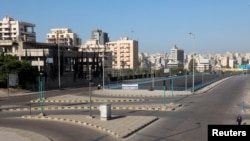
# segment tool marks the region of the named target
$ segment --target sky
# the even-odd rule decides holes
[[[169,54],[171,49],[175,45],[186,53],[190,53],[194,52],[203,54],[210,53],[214,54],[219,53],[223,54],[228,51],[242,53],[250,52],[250,0],[1,0],[0,5],[0,19],[8,15],[16,20],[35,24],[35,30],[38,42],[46,42],[46,34],[51,32],[51,28],[69,28],[81,38],[83,44],[91,38],[91,31],[94,29],[100,29],[108,34],[111,41],[116,41],[125,36],[139,41],[139,52],[150,53],[165,53]]]

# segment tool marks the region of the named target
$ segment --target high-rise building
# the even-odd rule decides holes
[[[120,40],[112,42],[108,42],[107,45],[109,47],[113,54],[112,55],[113,59],[112,64],[112,68],[119,69],[133,69],[138,68],[138,41],[134,40],[130,40],[128,37],[124,37],[120,39]]]
[[[105,45],[105,43],[109,42],[109,40],[108,33],[106,33],[99,29],[94,29],[96,30],[92,30],[91,39],[93,40],[97,40],[97,43],[101,45]]]
[[[178,67],[183,68],[184,66],[184,50],[182,49],[178,49],[176,45],[174,45],[174,46],[171,50],[171,52],[169,58],[168,66],[171,67]]]
[[[77,34],[72,32],[72,30],[68,28],[57,28],[55,29],[51,29],[51,33],[48,33],[47,35],[46,42],[48,43],[52,43],[68,46],[76,46],[81,45],[81,40]]]
[[[4,40],[21,41],[28,41],[35,42],[36,40],[36,34],[34,31],[35,24],[30,23],[21,21],[18,21],[10,17],[6,16],[6,18],[5,16],[1,22],[0,20],[0,40]]]

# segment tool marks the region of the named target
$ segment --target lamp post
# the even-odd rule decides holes
[[[39,81],[38,85],[39,83],[39,97],[40,105],[41,113],[38,115],[45,116],[44,112],[43,111],[43,107],[44,93],[44,74],[42,73],[40,73],[38,81]],[[30,109],[30,113],[31,115],[31,111]]]
[[[193,77],[192,88],[192,92],[194,95],[194,50],[195,42],[194,44],[195,40],[195,34],[190,32],[189,34],[193,36],[193,53],[192,57],[193,61]]]
[[[185,91],[187,91],[187,68],[185,71]]]
[[[92,72],[91,67],[89,67],[89,78],[88,76],[89,82],[89,116],[92,117],[92,112],[91,105],[92,107],[91,93],[91,89],[92,79],[92,75],[91,70]]]
[[[105,64],[104,65],[105,61],[104,58],[105,60],[104,56],[105,52],[105,47],[104,45],[103,52],[103,63],[102,68],[103,66],[102,70],[103,68],[103,88],[104,90],[105,81],[104,83],[105,79],[105,75],[104,77],[105,73],[105,69],[104,71],[105,68],[104,66]]]
[[[59,31],[58,30],[56,31],[57,35],[57,40],[58,54],[58,85],[59,89],[61,84],[60,83],[60,52],[59,41],[58,37],[59,39],[58,33]]]

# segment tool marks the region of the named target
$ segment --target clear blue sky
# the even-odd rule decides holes
[[[80,36],[83,44],[91,35],[91,30],[98,28],[109,34],[111,41],[117,40],[122,36],[127,36],[139,41],[139,52],[156,53],[169,53],[175,43],[178,47],[182,49],[187,53],[194,51],[200,53],[224,53],[228,51],[243,53],[250,52],[250,0],[1,0],[0,5],[0,16],[1,20],[5,16],[10,16],[17,20],[28,22],[36,24],[35,30],[37,34],[37,42],[45,42],[46,34],[49,33],[51,28],[69,28]],[[195,33],[195,40],[189,33],[190,32]]]

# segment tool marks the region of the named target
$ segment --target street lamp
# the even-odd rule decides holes
[[[185,71],[185,91],[187,91],[187,68]]]
[[[104,77],[105,73],[105,69],[104,71],[105,67],[104,65],[106,64],[104,64],[105,62],[104,58],[105,60],[104,56],[105,52],[105,47],[104,45],[103,52],[103,63],[102,68],[103,66],[102,70],[103,68],[103,89],[104,91],[105,79],[105,75]]]
[[[193,63],[193,78],[192,87],[193,87],[192,90],[193,95],[194,93],[194,53],[195,39],[195,34],[190,32],[189,34],[193,36],[193,57],[192,55]]]
[[[41,113],[38,115],[45,116],[44,112],[43,111],[43,107],[44,93],[44,74],[42,73],[40,73],[39,78],[39,84],[38,82],[39,86],[39,97],[40,105]],[[31,111],[30,109],[30,113],[31,115]]]
[[[60,89],[60,56],[59,58],[60,54],[60,50],[59,52],[60,48],[59,45],[59,41],[58,37],[59,39],[58,33],[59,31],[58,30],[56,31],[57,35],[57,40],[58,54],[58,86]]]

